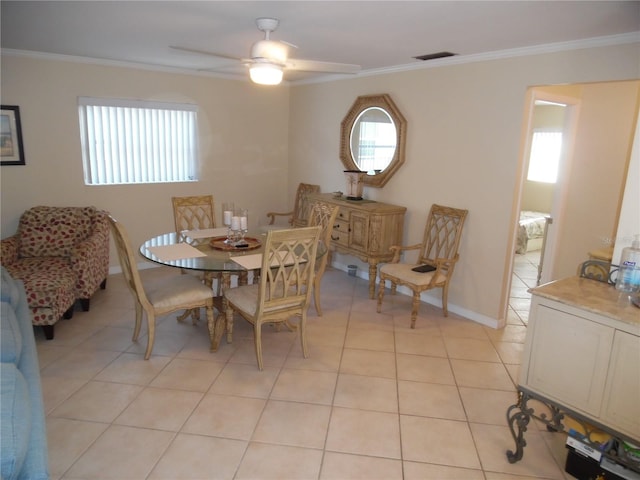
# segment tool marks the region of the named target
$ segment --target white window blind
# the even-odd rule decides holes
[[[556,183],[558,173],[562,144],[562,132],[537,131],[533,133],[528,171],[527,180],[548,183]]]
[[[362,121],[360,124],[358,165],[361,171],[371,171],[377,169],[381,170],[387,167],[392,158],[395,151],[396,134],[396,130],[393,123]]]
[[[196,105],[80,97],[78,104],[85,185],[95,185],[197,181],[197,109]]]

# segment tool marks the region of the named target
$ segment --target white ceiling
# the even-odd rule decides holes
[[[530,48],[597,38],[603,41],[623,41],[629,37],[640,38],[640,1],[253,1],[2,1],[0,45],[5,53],[16,50],[146,64],[152,66],[196,70],[215,68],[218,73],[246,75],[239,63],[210,56],[180,52],[169,47],[175,45],[217,52],[239,57],[248,57],[251,44],[264,36],[255,25],[256,17],[274,17],[280,19],[280,27],[270,38],[287,41],[298,46],[289,56],[295,58],[362,65],[363,74],[391,69],[414,68],[422,62],[411,57],[442,51],[450,51],[459,55],[457,59],[508,50]],[[290,72],[284,77],[292,82],[319,78],[313,75]]]

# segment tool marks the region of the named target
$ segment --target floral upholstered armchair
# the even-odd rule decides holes
[[[109,227],[106,212],[98,210],[94,207],[60,207],[38,206],[25,211],[21,217],[17,234],[0,241],[0,260],[11,276],[24,282],[33,324],[44,327],[46,339],[53,339],[53,326],[62,317],[71,318],[76,300],[80,301],[83,311],[89,311],[91,297],[99,287],[105,288],[109,265]]]

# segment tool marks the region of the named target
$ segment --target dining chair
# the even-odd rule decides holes
[[[201,195],[199,196],[194,196],[172,197],[172,201],[174,218],[175,229],[178,234],[185,230],[208,229],[215,228],[215,221],[214,200],[212,195]]]
[[[293,210],[284,213],[272,212],[268,212],[267,215],[269,222],[267,226],[265,226],[265,230],[273,229],[274,227],[278,227],[275,223],[277,217],[288,217],[287,224],[288,226],[283,228],[298,227],[302,227],[307,226],[307,222],[309,211],[309,204],[308,195],[312,193],[320,193],[320,185],[301,183],[298,186],[294,202]]]
[[[289,319],[295,316],[299,317],[299,333],[304,358],[308,358],[308,349],[306,341],[306,319],[312,291],[316,257],[321,226],[314,226],[270,231],[267,233],[261,267],[260,283],[228,289],[223,294],[232,313],[236,312],[253,325],[255,350],[258,368],[263,371],[262,346],[262,325],[266,323],[288,323]],[[232,320],[232,314],[226,317]],[[228,329],[233,327],[228,324]]]
[[[314,304],[317,315],[322,317],[322,312],[320,304],[320,288],[323,275],[330,258],[330,253],[329,249],[334,223],[339,211],[339,206],[334,206],[324,202],[316,201],[311,205],[307,222],[309,226],[321,225],[320,241],[322,241],[327,250],[325,254],[318,260],[316,260],[314,280]]]
[[[122,224],[109,215],[109,221],[113,237],[116,245],[120,263],[125,280],[134,297],[136,317],[132,341],[137,341],[141,328],[143,313],[146,314],[148,331],[147,345],[144,358],[148,361],[153,348],[155,336],[155,321],[157,317],[180,310],[205,308],[210,332],[214,331],[214,317],[213,312],[214,302],[212,290],[196,277],[189,275],[175,275],[147,285],[143,285],[137,266],[136,259],[126,231]]]
[[[390,281],[392,294],[395,294],[397,285],[403,285],[412,290],[413,294],[411,317],[411,328],[415,328],[415,324],[419,306],[421,292],[435,288],[442,288],[442,302],[444,317],[448,316],[447,303],[448,289],[455,265],[459,258],[458,250],[463,227],[468,211],[439,205],[433,204],[428,215],[422,243],[409,246],[393,246],[389,248],[395,253],[391,262],[382,266],[379,271],[379,291],[377,303],[377,312],[380,313],[383,300],[386,280]],[[400,263],[400,254],[409,250],[419,250],[417,263]]]
[[[172,197],[175,230],[177,235],[186,230],[198,230],[211,229],[216,227],[215,217],[214,200],[213,195],[201,195],[197,196],[192,196]],[[216,279],[216,289],[217,295],[221,295],[222,287],[223,283],[230,283],[230,276],[225,279],[222,277],[229,274],[207,272],[204,274],[198,273],[205,283],[211,286]],[[197,245],[203,240],[192,242]],[[183,270],[182,273],[189,273]]]

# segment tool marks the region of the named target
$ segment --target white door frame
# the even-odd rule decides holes
[[[544,252],[541,252],[544,258],[544,265],[542,271],[541,282],[545,283],[554,279],[554,267],[556,258],[557,232],[557,226],[562,224],[566,202],[568,178],[572,161],[580,107],[580,98],[551,93],[545,89],[531,86],[526,92],[521,143],[518,162],[518,173],[513,203],[512,216],[514,226],[510,233],[507,276],[506,288],[502,295],[504,302],[504,316],[506,320],[513,272],[513,267],[518,230],[523,188],[527,176],[533,126],[533,116],[536,101],[547,101],[566,105],[563,129],[563,146],[559,166],[558,179],[553,196],[551,213],[552,221],[548,229]]]

